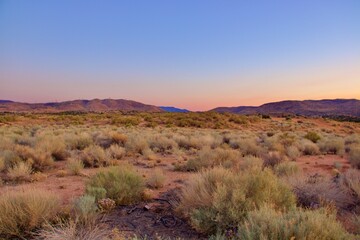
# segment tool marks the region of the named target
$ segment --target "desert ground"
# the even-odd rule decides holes
[[[324,118],[293,116],[245,116],[207,112],[203,113],[122,113],[0,114],[0,238],[7,239],[336,239],[358,239],[360,231],[360,123],[342,122]]]

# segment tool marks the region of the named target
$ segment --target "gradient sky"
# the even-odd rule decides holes
[[[195,110],[206,110],[220,106],[257,105],[267,102],[289,99],[360,98],[360,0],[352,0],[253,1],[169,0],[94,1],[62,0],[58,1],[40,0],[0,0],[0,98],[28,102],[38,102],[101,98],[118,98],[134,100],[150,104],[175,106]]]

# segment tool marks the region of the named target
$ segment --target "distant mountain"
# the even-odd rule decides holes
[[[0,103],[8,103],[13,101],[7,100],[0,100]]]
[[[95,99],[91,100],[77,100],[60,102],[38,103],[33,104],[8,101],[4,101],[0,102],[0,112],[60,112],[73,111],[88,112],[92,111],[95,112],[118,111],[132,111],[155,112],[164,112],[161,108],[151,105],[147,105],[142,103],[129,100],[119,99]]]
[[[315,100],[293,101],[284,101],[269,103],[264,104],[258,107],[241,106],[237,107],[222,107],[216,108],[210,111],[223,112],[228,112],[240,114],[270,114],[268,115],[277,114],[297,114],[305,116],[349,116],[360,117],[360,100],[354,99],[337,99],[331,100],[328,99],[324,100]]]
[[[181,113],[190,112],[190,111],[186,109],[182,109],[174,107],[162,106],[159,107],[159,108],[167,112],[175,112],[179,113],[177,112]]]

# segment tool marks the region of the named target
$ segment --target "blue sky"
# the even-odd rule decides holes
[[[0,0],[0,99],[7,99],[31,102],[56,101],[84,98],[124,98],[157,105],[171,105],[197,110],[204,110],[219,106],[258,105],[265,102],[287,99],[360,98],[360,1],[189,1],[185,0],[173,1],[50,1]]]

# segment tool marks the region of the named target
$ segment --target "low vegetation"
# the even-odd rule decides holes
[[[24,189],[23,191],[13,192],[6,192],[0,196],[0,234],[9,238],[14,237],[18,237],[23,238],[30,235],[31,231],[41,226],[55,217],[59,209],[59,198],[54,194],[38,189]]]
[[[114,200],[118,204],[132,204],[137,202],[142,199],[145,185],[143,180],[141,176],[136,173],[130,166],[124,166],[114,167],[108,170],[99,172],[93,177],[89,181],[87,185],[87,189],[96,188],[105,189],[105,196],[109,198]],[[91,189],[88,194],[92,193]]]

